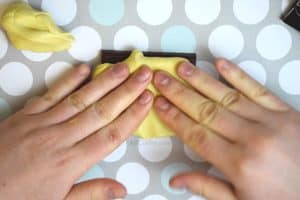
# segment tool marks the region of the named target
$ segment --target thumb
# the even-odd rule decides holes
[[[171,179],[170,183],[171,187],[178,188],[185,188],[196,194],[200,195],[210,200],[216,200],[220,199],[227,200],[237,200],[237,198],[234,193],[233,189],[230,184],[226,183],[222,181],[199,172],[186,172],[188,173],[183,173],[176,176]]]
[[[96,200],[94,199],[101,200],[110,200],[120,198],[124,198],[126,195],[126,191],[125,187],[116,181],[111,179],[94,179],[96,180],[92,180],[76,184],[72,187],[70,191],[67,195],[65,199],[66,200]]]

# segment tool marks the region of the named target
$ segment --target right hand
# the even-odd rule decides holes
[[[123,198],[126,194],[126,189],[118,182],[108,179],[97,179],[73,185],[86,171],[110,153],[128,138],[144,119],[151,107],[153,99],[151,92],[145,90],[152,78],[152,73],[149,68],[143,67],[130,77],[128,67],[124,64],[117,64],[103,72],[92,81],[78,90],[74,91],[89,75],[89,67],[83,65],[71,71],[67,76],[50,88],[46,94],[31,101],[21,110],[6,120],[0,123],[0,199],[11,200],[23,199],[28,200],[91,200],[98,199],[105,200],[117,198]]]
[[[190,146],[193,150],[220,170],[231,184],[199,172],[188,172],[175,176],[170,183],[175,187],[185,187],[198,194],[204,195],[210,200],[233,200],[237,199],[248,200],[262,200],[281,199],[296,200],[300,199],[300,113],[292,108],[250,77],[237,66],[229,61],[222,59],[216,62],[217,69],[220,73],[235,89],[229,87],[188,63],[181,64],[178,69],[178,75],[192,87],[187,87],[169,75],[165,72],[157,72],[154,79],[154,83],[164,97],[158,97],[155,103],[156,110],[161,118],[176,134],[184,143]]]

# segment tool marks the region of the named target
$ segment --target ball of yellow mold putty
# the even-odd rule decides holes
[[[122,62],[128,65],[130,73],[134,73],[137,69],[144,65],[148,66],[154,71],[158,70],[162,70],[166,71],[176,78],[176,79],[181,80],[177,75],[176,70],[177,65],[184,61],[188,61],[185,58],[175,57],[168,58],[164,57],[145,57],[141,51],[135,50],[131,54],[127,59]],[[173,136],[174,134],[159,118],[154,110],[155,109],[151,109],[149,113],[145,119],[135,132],[135,136],[137,136],[145,139],[149,139],[153,138]],[[109,63],[105,63],[100,65],[96,67],[93,73],[93,78],[102,73],[106,69],[113,65]],[[151,83],[148,87],[149,90],[152,91],[155,96],[159,95],[159,93]]]
[[[54,22],[49,14],[45,12],[41,12],[32,8],[31,6],[24,2],[19,2],[17,3],[10,4],[4,12],[1,18],[1,24],[3,28],[6,32],[11,42],[16,49],[23,50],[29,50],[35,52],[56,52],[66,50],[70,48],[74,40],[74,38],[70,33],[66,33],[56,26]]]

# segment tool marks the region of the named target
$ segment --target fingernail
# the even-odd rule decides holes
[[[162,111],[167,111],[170,107],[170,105],[167,100],[163,98],[159,98],[158,100],[157,98],[156,105],[158,108],[159,109]]]
[[[128,71],[128,68],[125,64],[119,63],[117,64],[116,64],[112,66],[112,70],[113,74],[117,76],[118,77],[122,77],[126,75],[127,75]]]
[[[144,105],[148,104],[152,99],[153,98],[150,92],[148,91],[145,92],[140,96],[138,100],[139,104]]]
[[[193,74],[195,67],[193,67],[190,63],[186,62],[184,62],[180,64],[179,69],[179,73],[181,73],[183,75],[187,76],[191,76]]]
[[[135,76],[135,78],[138,82],[142,82],[141,83],[146,81],[149,80],[150,76],[151,78],[151,71],[150,69],[146,67],[142,67],[142,69],[141,67]]]
[[[154,82],[157,84],[164,86],[167,86],[170,82],[171,80],[165,73],[159,72],[157,73],[156,73]]]

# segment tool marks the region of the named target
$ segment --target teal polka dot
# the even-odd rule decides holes
[[[164,32],[164,33],[161,40],[161,47],[163,51],[178,52],[195,52],[197,44],[195,36],[193,32],[188,28],[184,26],[172,26]]]
[[[0,121],[1,121],[5,119],[11,114],[11,110],[10,106],[4,99],[0,98]]]
[[[103,178],[104,177],[104,173],[101,167],[97,165],[94,165],[93,167],[80,178],[78,182],[82,182],[90,180],[99,178]]]
[[[102,25],[107,25],[107,26],[115,24],[120,21],[124,14],[124,0],[90,0],[89,8],[91,17],[99,24]]]
[[[187,165],[183,163],[176,163],[168,166],[162,171],[161,177],[161,181],[163,188],[169,192],[170,193],[177,195],[183,194],[187,191],[184,189],[174,189],[170,187],[169,182],[171,178],[180,173],[185,172],[191,171],[191,168]]]

